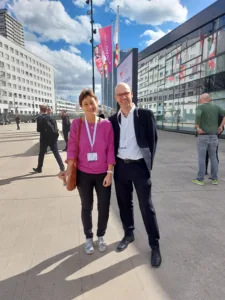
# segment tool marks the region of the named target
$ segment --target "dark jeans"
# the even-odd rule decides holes
[[[126,163],[119,159],[117,159],[115,167],[114,175],[116,192],[118,204],[120,212],[120,217],[124,228],[125,236],[129,236],[133,235],[134,227],[133,204],[133,185],[135,187],[143,220],[148,236],[149,240],[149,244],[151,248],[159,248],[159,238],[160,238],[156,215],[154,207],[152,202],[151,189],[151,182],[150,173],[146,165],[144,160],[140,162],[134,163]]]
[[[209,158],[209,154],[207,150],[206,155],[205,163],[206,165],[206,176],[208,173],[208,168]],[[216,157],[219,165],[218,149],[219,145],[219,144],[218,145],[216,151]]]
[[[97,199],[98,215],[97,236],[100,237],[105,235],[106,230],[109,216],[109,212],[111,193],[111,186],[107,187],[103,187],[103,181],[107,173],[99,174],[90,174],[77,170],[77,186],[81,200],[82,209],[81,211],[81,215],[84,231],[86,238],[93,238],[92,225],[93,196],[94,188],[97,194]]]
[[[63,131],[64,138],[66,145],[65,149],[67,149],[68,139],[68,137],[69,131],[65,131],[67,130]]]
[[[17,130],[20,130],[20,126],[19,123],[15,123],[17,124]]]
[[[57,139],[52,141],[40,140],[40,148],[38,160],[38,169],[42,169],[44,160],[44,157],[46,153],[46,151],[48,147],[49,146],[52,151],[59,166],[61,171],[63,171],[65,168],[61,157],[58,150],[58,141]]]

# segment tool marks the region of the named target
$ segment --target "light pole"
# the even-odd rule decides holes
[[[86,0],[86,4],[90,5],[90,7],[91,9],[87,11],[87,14],[90,15],[91,19],[90,24],[91,22],[91,38],[90,42],[92,46],[92,87],[94,94],[95,92],[95,83],[94,66],[94,34],[96,34],[96,29],[93,28],[94,24],[93,15],[93,0]]]

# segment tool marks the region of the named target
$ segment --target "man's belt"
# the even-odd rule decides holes
[[[218,133],[201,133],[203,134],[199,134],[199,136],[204,135],[218,135]]]
[[[140,163],[144,161],[144,159],[142,158],[137,160],[127,159],[122,159],[118,157],[116,158],[122,161],[127,164],[129,164]]]

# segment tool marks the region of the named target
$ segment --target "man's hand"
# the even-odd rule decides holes
[[[223,127],[221,125],[218,129],[218,134],[219,134],[223,131]]]
[[[204,133],[204,131],[202,129],[198,128],[197,129],[198,134],[200,134],[200,135]]]

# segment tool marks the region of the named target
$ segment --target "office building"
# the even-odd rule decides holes
[[[139,53],[138,86],[138,103],[139,107],[149,108],[153,111],[157,120],[157,124],[159,128],[183,132],[195,132],[194,124],[195,120],[195,109],[199,102],[199,95],[204,92],[210,93],[213,101],[225,109],[225,0],[219,0],[166,35],[162,38]]]
[[[56,113],[59,114],[60,114],[62,110],[66,110],[68,114],[72,114],[77,112],[81,112],[81,109],[78,103],[75,103],[62,97],[57,96],[56,99]]]
[[[51,107],[55,112],[55,98],[54,75],[54,69],[51,65],[27,50],[23,47],[22,47],[0,35],[0,114],[14,113],[18,113],[22,115],[31,115],[39,113],[39,104],[45,104]]]
[[[12,17],[10,15],[7,10],[8,9],[0,9],[0,35],[4,36],[4,37],[22,47],[24,47],[24,33],[23,26],[17,21]]]

